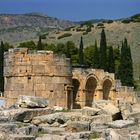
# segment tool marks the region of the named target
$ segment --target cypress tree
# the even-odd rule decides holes
[[[119,77],[121,81],[124,86],[134,86],[133,81],[133,64],[132,60],[130,47],[128,45],[126,37],[123,43],[122,42],[121,55],[120,63],[119,72]]]
[[[79,64],[82,65],[84,64],[84,60],[83,47],[83,38],[81,37],[79,49]]]
[[[113,52],[114,54],[115,68],[115,76],[118,80],[119,76],[118,74],[120,62],[120,54],[121,56],[119,46],[118,48],[114,48]]]
[[[43,50],[43,48],[42,39],[40,35],[39,38],[37,46],[37,50]]]
[[[3,41],[1,41],[0,50],[0,91],[3,92],[4,92],[4,78],[3,74],[4,60],[4,45]]]
[[[108,50],[108,59],[107,63],[108,61],[107,65],[108,63],[107,68],[108,72],[113,73],[115,73],[115,66],[114,55],[112,46],[110,46]]]
[[[106,70],[107,70],[107,48],[106,37],[104,29],[103,28],[101,34],[100,47],[100,68]]]
[[[101,67],[99,65],[99,49],[98,51],[97,41],[95,41],[95,43],[93,53],[93,68],[99,69],[97,68]]]

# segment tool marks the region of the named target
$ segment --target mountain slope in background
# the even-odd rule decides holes
[[[53,30],[58,30],[62,29],[75,25],[75,23],[69,21],[57,19],[58,18],[54,18],[47,16],[43,16],[45,15],[30,13],[32,14],[25,14],[21,15],[13,14],[0,14],[0,40],[6,41],[13,44],[27,40],[35,39],[38,38],[39,34],[46,33]]]
[[[64,43],[70,40],[74,42],[78,48],[80,41],[80,37],[83,36],[84,47],[86,47],[95,43],[95,41],[96,39],[99,47],[100,41],[100,34],[103,27],[105,29],[108,46],[119,47],[120,47],[124,38],[127,38],[129,44],[131,48],[133,60],[134,68],[134,75],[136,79],[139,79],[140,77],[140,33],[140,13],[129,18],[117,20],[105,20],[101,22],[97,23],[92,23],[91,31],[90,29],[88,33],[87,31],[88,27],[86,24],[81,26],[82,25],[78,25],[64,30],[65,31],[54,32],[50,32],[48,36],[47,37],[46,42],[51,43],[60,43],[60,42]],[[59,38],[62,36],[66,34],[70,34],[70,36],[68,37]]]

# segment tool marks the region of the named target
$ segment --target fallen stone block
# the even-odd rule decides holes
[[[46,115],[35,117],[33,118],[31,123],[37,125],[44,123],[53,124],[55,122],[59,122],[57,123],[64,124],[67,120],[67,119],[64,114],[65,113],[60,112],[58,113],[57,113]]]
[[[45,134],[57,134],[57,135],[63,132],[65,132],[65,129],[64,128],[54,127],[39,127],[39,131],[40,131]]]
[[[66,128],[65,129],[66,131],[73,132],[78,132],[85,131],[89,131],[90,127],[90,123],[88,122],[82,122],[84,121],[77,122],[73,122],[69,121],[67,124]]]
[[[53,110],[50,108],[41,108],[31,109],[23,108],[19,108],[17,109],[9,109],[1,111],[0,112],[0,116],[2,116],[1,119],[7,121],[18,121],[25,122],[29,122],[33,119],[32,118],[37,116],[49,114],[53,113]]]
[[[16,104],[21,107],[26,108],[44,108],[48,106],[48,100],[42,97],[30,96],[19,96]]]
[[[133,135],[129,135],[129,140],[140,140],[140,135],[135,134]]]
[[[131,120],[118,120],[114,121],[110,123],[108,123],[109,127],[114,128],[126,128],[130,126],[134,126],[135,124],[135,122]]]
[[[101,111],[100,110],[99,114],[105,114],[112,115],[113,120],[121,119],[121,114],[119,108],[117,107],[109,101],[105,101],[107,102],[101,100],[101,101],[96,102],[94,103],[96,107],[100,109]]]
[[[7,140],[35,140],[35,137],[34,136],[26,135],[22,135],[12,134],[8,136]]]
[[[20,114],[20,112],[13,117],[13,120],[25,122],[30,122],[34,117],[43,115],[47,115],[53,113],[53,110],[50,108],[42,108],[44,109],[39,108],[37,109],[27,109],[26,111],[26,109],[22,112]]]
[[[15,133],[16,131],[17,125],[13,123],[1,123],[0,126],[0,132],[3,132],[8,133],[6,132],[11,133]]]
[[[131,112],[133,113],[129,113],[129,118],[140,118],[140,112]]]
[[[127,120],[129,118],[129,114],[132,113],[133,110],[132,109],[131,104],[125,101],[121,100],[119,100],[119,108],[121,112],[121,117],[122,115],[123,120]]]
[[[64,136],[61,136],[53,134],[54,135],[50,134],[46,134],[40,137],[37,137],[36,140],[66,140]]]
[[[104,134],[105,140],[127,140],[125,139],[114,130],[109,128],[110,129],[106,129]]]
[[[25,124],[20,123],[16,125],[18,125],[18,128],[16,130],[16,134],[27,135],[34,135],[35,136],[38,131],[38,127],[34,126],[36,125],[29,124],[23,123]]]
[[[92,116],[97,115],[100,110],[100,109],[88,107],[84,107],[82,110],[82,115],[88,116]]]
[[[108,127],[108,126],[103,124],[99,124],[91,123],[90,126],[90,131],[93,132],[97,132],[101,133],[107,129]]]

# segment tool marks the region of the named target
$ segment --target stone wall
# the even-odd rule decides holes
[[[119,100],[125,100],[131,103],[136,103],[135,93],[132,88],[128,87],[122,87],[120,80],[115,80],[115,77],[113,73],[108,73],[101,69],[71,68],[70,60],[63,55],[59,56],[54,54],[50,51],[30,51],[26,48],[17,48],[11,49],[5,53],[4,71],[5,83],[5,92],[6,106],[10,106],[15,103],[19,95],[27,95],[44,97],[49,99],[49,106],[59,106],[69,108],[81,108],[85,106],[93,107],[92,106],[96,100],[111,100],[115,102]]]
[[[44,97],[49,99],[49,102],[50,106],[56,106],[54,105],[60,106],[67,107],[67,86],[71,86],[72,80],[72,71],[70,63],[70,59],[69,59],[64,56],[59,56],[52,53],[54,52],[48,51],[34,51],[30,52],[25,48],[14,48],[16,49],[11,49],[7,52],[5,54],[4,70],[5,84],[5,90],[6,106],[9,106],[15,103],[19,95],[24,95],[39,96]]]
[[[76,108],[81,108],[85,106],[89,106],[92,107],[94,103],[94,101],[99,100],[112,100],[114,103],[121,99],[122,100],[127,101],[132,104],[136,103],[136,99],[134,89],[131,87],[122,86],[120,80],[116,80],[115,77],[116,76],[112,73],[105,72],[104,70],[100,69],[90,69],[78,68],[74,68],[72,72],[73,72],[73,78],[72,76],[73,82],[74,91],[73,94],[73,107]]]

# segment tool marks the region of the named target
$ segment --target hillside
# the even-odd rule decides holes
[[[133,60],[134,62],[134,68],[135,78],[139,78],[140,76],[140,72],[139,74],[140,68],[140,26],[139,17],[138,15],[136,20],[136,18],[133,18],[133,21],[131,18],[113,21],[107,21],[100,23],[96,23],[92,24],[92,26],[91,31],[87,32],[87,25],[80,26],[80,25],[65,29],[64,31],[56,32],[52,32],[48,35],[46,40],[45,41],[49,43],[57,43],[62,42],[64,43],[68,41],[69,40],[73,41],[77,46],[78,47],[79,45],[80,37],[83,36],[84,45],[86,48],[86,46],[94,44],[94,43],[96,39],[99,46],[100,40],[100,35],[102,28],[104,28],[106,33],[107,43],[112,46],[115,47],[121,46],[122,41],[125,37],[127,38],[131,48]],[[68,37],[62,37],[62,38],[60,37],[64,35],[68,34],[70,36]]]
[[[21,15],[11,14],[0,14],[0,40],[6,41],[13,44],[27,40],[29,40],[38,38],[39,34],[46,33],[53,30],[58,30],[66,28],[74,25],[74,23],[69,21],[62,20],[55,18],[35,13],[37,14],[25,14]]]

